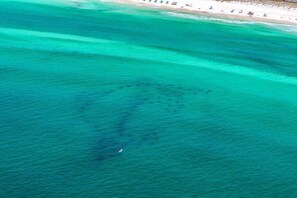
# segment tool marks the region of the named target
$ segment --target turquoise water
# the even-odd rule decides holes
[[[297,35],[266,25],[232,21],[227,22],[202,18],[195,20],[172,16],[172,13],[143,10],[109,4],[88,4],[82,9],[58,5],[34,4],[26,2],[1,1],[0,8],[0,197],[293,197],[297,197],[297,66]],[[123,152],[118,152],[121,147]]]

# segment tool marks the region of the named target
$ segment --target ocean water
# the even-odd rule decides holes
[[[195,197],[297,197],[297,35],[293,27],[220,20],[178,14],[162,11],[152,11],[106,3],[92,3],[79,5],[75,7],[52,3],[23,1],[0,1],[0,197]]]

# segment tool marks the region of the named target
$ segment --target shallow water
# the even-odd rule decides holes
[[[296,197],[297,187],[297,134],[296,117],[297,103],[296,78],[297,38],[295,34],[261,24],[233,23],[215,20],[178,18],[163,12],[156,12],[106,4],[92,4],[91,9],[79,9],[71,7],[4,1],[0,3],[0,156],[0,197],[242,197]],[[123,152],[118,152],[121,147]]]

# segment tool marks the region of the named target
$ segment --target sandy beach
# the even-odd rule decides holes
[[[297,24],[297,4],[291,3],[284,3],[286,2],[280,4],[272,1],[259,3],[256,1],[249,2],[241,1],[226,1],[204,0],[199,1],[191,0],[110,0],[113,2],[131,4],[139,6],[157,9],[162,9],[180,12],[189,12],[193,14],[212,15],[210,16],[218,17],[231,18],[247,20],[290,24]]]

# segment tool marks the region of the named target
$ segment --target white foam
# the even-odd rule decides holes
[[[274,28],[279,29],[284,31],[293,33],[297,33],[297,26],[293,25],[277,24],[265,24],[267,25]]]
[[[162,14],[168,15],[174,17],[184,18],[196,20],[205,21],[216,21],[225,23],[238,24],[255,24],[255,22],[243,21],[230,19],[226,19],[211,17],[202,16],[189,14],[180,13],[170,12],[163,11]]]
[[[210,17],[196,15],[190,14],[179,13],[163,11],[162,14],[174,17],[190,19],[194,20],[205,21],[212,21],[225,23],[232,24],[261,24],[269,27],[275,29],[281,30],[287,32],[293,33],[297,33],[297,26],[295,25],[281,24],[273,23],[257,22],[243,21],[230,19],[226,19]]]

